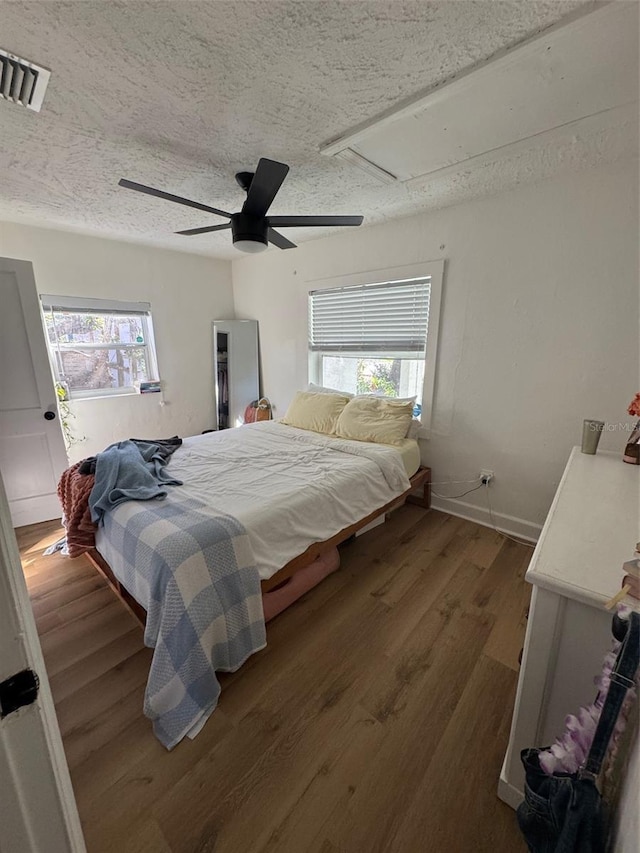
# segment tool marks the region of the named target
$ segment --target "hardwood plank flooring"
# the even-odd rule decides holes
[[[531,551],[488,529],[445,514],[408,505],[394,512],[386,523],[342,547],[342,568],[268,625],[268,646],[236,673],[221,676],[222,696],[217,710],[194,741],[186,740],[168,754],[155,738],[141,708],[151,652],[143,646],[143,630],[88,561],[41,554],[62,533],[55,522],[19,529],[17,536],[51,684],[89,853],[440,853],[518,853],[525,850],[513,811],[496,798],[498,776],[508,737],[529,595],[523,576]]]

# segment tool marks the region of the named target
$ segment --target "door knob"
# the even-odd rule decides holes
[[[44,414],[44,419],[49,421],[54,420],[56,416],[55,412],[51,411],[46,411]]]

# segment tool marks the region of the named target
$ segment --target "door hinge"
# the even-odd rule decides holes
[[[39,686],[39,680],[37,674],[30,669],[26,669],[14,675],[0,683],[0,718],[3,718],[22,707],[34,703],[37,697]]]

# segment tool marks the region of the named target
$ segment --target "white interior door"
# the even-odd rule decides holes
[[[56,493],[57,481],[68,463],[58,412],[54,383],[46,346],[39,302],[31,262],[0,258],[0,469],[4,481],[14,527],[60,517],[61,512]]]
[[[3,483],[0,475],[0,850],[4,853],[84,853],[85,846],[42,654],[23,574]],[[23,673],[26,681],[34,672],[39,680],[38,694],[16,699],[17,691],[9,688],[18,673]]]

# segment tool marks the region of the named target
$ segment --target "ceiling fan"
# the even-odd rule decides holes
[[[175,233],[189,236],[231,229],[234,247],[244,252],[257,253],[267,248],[269,242],[283,249],[296,248],[295,244],[279,233],[274,228],[326,226],[359,226],[363,220],[363,216],[266,216],[267,212],[289,171],[289,165],[261,157],[255,172],[240,172],[235,175],[236,181],[248,194],[240,212],[230,213],[150,187],[124,179],[119,180],[120,186],[215,214],[229,219],[229,223],[183,230]]]

